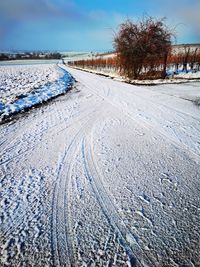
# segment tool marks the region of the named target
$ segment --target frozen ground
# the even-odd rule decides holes
[[[2,102],[9,103],[16,99],[16,97],[22,94],[26,94],[32,91],[37,89],[42,86],[46,85],[49,82],[53,82],[59,78],[59,74],[56,70],[56,64],[52,65],[24,65],[0,66],[0,75],[1,79],[0,88],[0,94]]]
[[[53,100],[49,104],[19,115],[11,123],[0,125],[0,149],[1,153],[0,186],[0,266],[42,266],[105,267],[118,266],[195,267],[200,265],[199,253],[200,249],[200,200],[199,196],[200,180],[200,107],[192,102],[200,96],[200,83],[194,82],[189,84],[148,87],[130,85],[92,74],[73,69],[68,69],[77,81],[76,86],[68,93]]]
[[[72,80],[70,76],[62,67],[62,64],[58,65],[54,64],[41,65],[35,64],[37,65],[24,65],[0,66],[0,79],[1,77],[0,86],[0,121],[6,117],[12,114],[33,106],[48,100],[66,91],[72,83]]]

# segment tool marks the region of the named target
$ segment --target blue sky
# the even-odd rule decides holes
[[[175,28],[177,38],[176,43],[200,43],[200,0],[120,0],[60,0],[0,0],[0,50],[51,50],[74,51],[104,51],[112,49],[112,42],[114,34],[118,30],[118,25],[128,18],[132,20],[137,21],[145,14],[159,18],[163,17],[167,17],[167,23],[171,28]]]

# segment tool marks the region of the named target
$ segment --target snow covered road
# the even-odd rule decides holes
[[[200,108],[193,103],[200,95],[200,83],[176,85],[166,85],[151,87],[143,87],[130,85],[92,74],[67,68],[77,82],[72,90],[45,105],[18,116],[16,120],[0,126],[0,149],[1,153],[0,172],[0,266],[70,266],[74,267],[85,266],[91,267],[98,266],[108,267],[115,266],[174,266],[187,267],[200,266],[200,196]]]

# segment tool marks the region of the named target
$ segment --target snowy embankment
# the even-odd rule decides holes
[[[65,92],[72,86],[73,80],[71,76],[63,69],[62,65],[51,64],[41,65],[37,64],[38,65],[24,65],[4,66],[0,66],[0,75],[1,79],[0,86],[0,121],[9,116],[13,114],[27,109],[44,102]]]
[[[186,84],[150,86],[135,86],[74,69],[65,68],[77,81],[76,86],[69,92],[30,112],[27,116],[21,116],[16,120],[0,125],[0,234],[0,266],[5,267],[31,266],[76,267],[167,267],[200,266],[199,252],[200,248],[200,200],[199,196],[200,180],[200,107],[193,104],[194,100],[200,97],[200,82],[194,82]]]

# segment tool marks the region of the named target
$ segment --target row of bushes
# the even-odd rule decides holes
[[[186,51],[177,53],[169,53],[167,57],[167,71],[169,69],[175,73],[179,71],[183,71],[188,72],[189,70],[194,71],[200,71],[200,48],[192,51],[189,47]],[[124,71],[123,68],[123,64],[121,64],[119,57],[115,56],[116,57],[105,58],[101,57],[93,59],[74,61],[69,63],[69,65],[85,69],[89,69],[102,71],[113,72],[118,73],[123,75]],[[141,79],[161,78],[162,74],[163,64],[163,58],[158,58],[154,61],[150,59],[143,62],[143,68],[141,73],[138,78]]]

